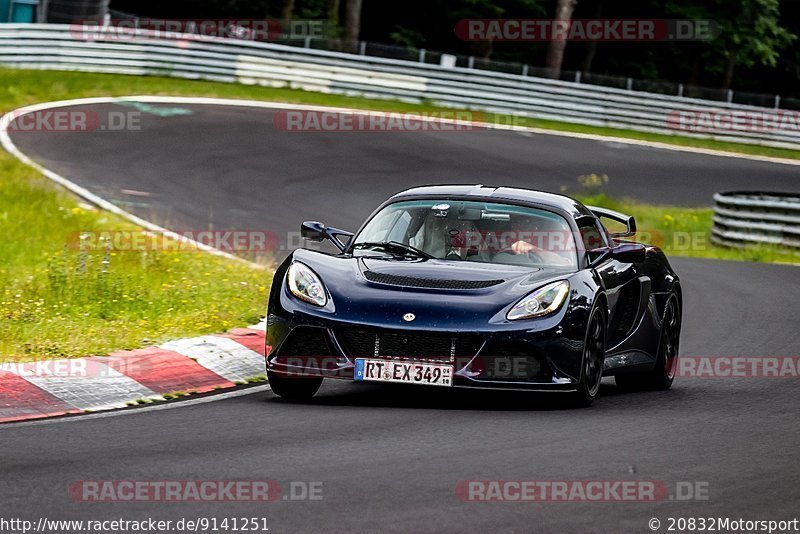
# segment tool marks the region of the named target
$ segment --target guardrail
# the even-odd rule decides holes
[[[715,203],[711,241],[721,245],[738,248],[747,246],[768,244],[800,249],[800,195],[792,194],[753,192],[727,192],[714,194]]]
[[[773,109],[590,85],[511,74],[302,48],[269,43],[193,36],[172,40],[158,38],[147,30],[94,29],[88,39],[79,26],[43,24],[29,25],[0,25],[0,64],[17,67],[145,75],[164,75],[185,78],[245,83],[414,102],[427,102],[443,107],[478,110],[589,125],[604,126],[656,133],[706,138],[795,149],[800,149],[800,126],[797,113]],[[791,114],[787,127],[754,131],[741,125],[726,131],[697,132],[675,129],[675,121],[679,112],[712,113],[731,120],[730,116]]]

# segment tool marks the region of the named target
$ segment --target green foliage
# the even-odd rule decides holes
[[[389,36],[393,44],[412,49],[422,48],[424,45],[425,37],[421,33],[401,26],[397,26],[396,31],[392,32]]]
[[[198,252],[165,251],[125,252],[80,250],[76,243],[78,232],[135,230],[134,226],[116,217],[82,204],[4,152],[0,156],[0,256],[3,260],[0,269],[0,359],[66,358],[108,353],[115,350],[137,348],[170,339],[223,331],[255,322],[263,312],[271,279],[269,271]]]
[[[658,81],[719,87],[736,66],[733,87],[738,90],[800,97],[800,49],[794,45],[793,35],[800,33],[800,3],[796,1],[764,0],[644,0],[637,2],[614,2],[610,0],[580,0],[575,7],[574,19],[671,19],[710,20],[718,23],[721,31],[719,37],[711,42],[644,42],[626,43],[600,42],[591,47],[587,43],[569,42],[566,49],[564,68],[568,70],[589,70],[594,73]],[[402,2],[389,2],[385,0],[363,0],[361,34],[363,39],[378,43],[390,43],[442,52],[475,55],[501,61],[544,66],[547,42],[465,42],[454,36],[454,23],[463,18],[532,18],[551,17],[555,0],[406,0]],[[208,0],[204,2],[157,2],[149,0],[114,0],[113,8],[146,16],[182,19],[193,18],[278,18],[285,0]],[[295,0],[295,19],[333,21],[330,0]],[[337,35],[337,27],[334,23],[331,34]],[[340,11],[344,11],[345,1],[341,0]]]
[[[745,67],[757,65],[776,67],[781,52],[798,37],[781,24],[780,17],[779,0],[713,0],[701,4],[667,3],[667,11],[687,18],[714,21],[717,26],[718,35],[707,43],[705,53],[710,59],[710,66],[721,73],[729,63]]]

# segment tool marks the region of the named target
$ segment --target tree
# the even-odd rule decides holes
[[[728,89],[732,86],[735,70],[739,65],[748,68],[758,65],[773,67],[777,65],[781,50],[798,37],[780,25],[779,0],[715,0],[709,4],[688,6],[668,3],[668,10],[694,20],[715,20],[715,36],[709,40],[706,52],[709,57],[708,68],[722,76],[721,88]]]
[[[295,0],[284,0],[281,12],[281,20],[287,21],[292,19],[293,17],[295,6]]]
[[[580,69],[585,72],[591,72],[593,62],[597,52],[598,46],[598,41],[593,39],[586,42],[586,51]],[[604,0],[596,0],[593,7],[592,18],[595,19],[601,19],[603,14]]]
[[[552,39],[549,44],[546,59],[546,67],[548,68],[550,76],[554,78],[558,78],[562,67],[567,40],[565,39]],[[563,21],[569,24],[572,19],[572,15],[576,4],[576,0],[557,0],[555,15],[555,19],[559,21]]]
[[[346,0],[345,11],[344,38],[346,47],[352,51],[355,51],[355,46],[359,39],[361,28],[361,22],[362,0]]]
[[[452,4],[446,8],[453,21],[464,19],[488,19],[519,18],[523,19],[542,16],[544,12],[540,0],[443,0],[440,4]],[[483,41],[471,41],[470,46],[470,54],[480,58],[488,59],[496,52],[495,43],[492,39]],[[511,46],[498,45],[508,50],[516,49],[523,57],[529,54],[532,48],[530,43],[504,43]]]
[[[389,36],[393,43],[400,46],[411,49],[423,48],[425,37],[422,33],[397,25],[394,30]]]
[[[328,16],[331,23],[334,28],[338,31],[339,24],[340,4],[340,0],[329,0],[328,9]]]

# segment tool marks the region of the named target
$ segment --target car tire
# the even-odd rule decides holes
[[[281,398],[294,402],[305,402],[310,400],[318,391],[323,381],[323,378],[308,378],[310,377],[295,378],[289,377],[268,371],[267,374],[269,384],[272,391]]]
[[[601,308],[595,307],[592,311],[588,321],[581,365],[581,373],[577,389],[572,395],[572,404],[577,407],[589,407],[597,397],[599,393],[602,376],[605,354],[607,326],[605,316]]]
[[[626,391],[651,390],[669,390],[673,383],[678,364],[681,323],[681,310],[677,294],[673,292],[667,300],[662,321],[662,328],[659,338],[658,354],[653,369],[644,373],[628,373],[617,375],[614,380],[619,388]]]

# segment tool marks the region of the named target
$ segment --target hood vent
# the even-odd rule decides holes
[[[470,290],[481,289],[491,287],[503,283],[505,280],[453,280],[424,278],[385,274],[367,270],[363,274],[369,281],[382,284],[397,286],[416,288],[437,289]]]

